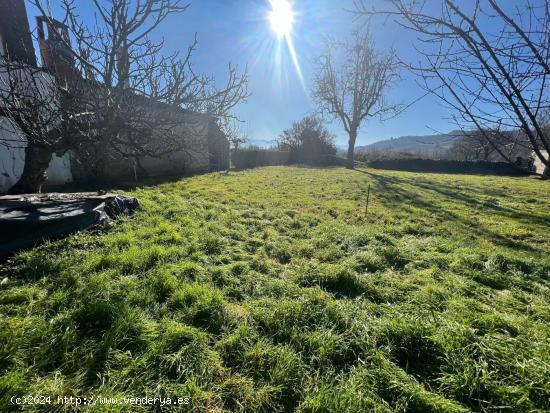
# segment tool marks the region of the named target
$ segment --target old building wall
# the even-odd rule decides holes
[[[143,96],[133,95],[135,101],[153,121],[172,118],[179,124],[176,129],[177,133],[186,144],[184,150],[175,151],[159,158],[147,157],[137,160],[122,158],[95,143],[96,153],[106,154],[100,174],[90,168],[86,161],[88,149],[54,156],[49,166],[47,185],[58,185],[75,180],[83,183],[98,180],[120,181],[148,176],[170,176],[224,169],[229,166],[229,143],[214,121],[208,116],[152,101]],[[9,61],[23,64],[14,69],[9,65],[0,66],[0,82],[5,84],[0,90],[8,90],[6,79],[17,77],[20,85],[28,85],[29,89],[21,92],[32,94],[40,93],[40,99],[44,100],[44,110],[48,111],[58,104],[54,99],[48,101],[47,96],[54,96],[57,86],[54,82],[63,83],[64,76],[75,75],[72,60],[63,48],[70,41],[65,27],[60,23],[47,22],[39,17],[37,29],[44,67],[36,69],[36,58],[27,16],[24,0],[0,0],[0,53]],[[16,130],[6,118],[0,118],[0,191],[6,191],[20,178],[24,164],[26,139],[20,131]],[[152,140],[157,139],[162,145],[163,128],[159,127]],[[100,84],[92,84],[96,91],[102,91]],[[38,91],[34,89],[30,85],[38,85]]]
[[[172,113],[174,117],[174,122],[180,123],[175,129],[175,135],[180,137],[184,145],[184,149],[180,150],[159,158],[148,157],[140,159],[140,164],[149,176],[169,176],[205,172],[209,170],[210,160],[208,152],[208,144],[209,124],[208,118],[200,114],[179,110]]]
[[[47,172],[48,180],[46,185],[51,186],[61,185],[73,181],[85,183],[97,180],[114,182],[129,181],[146,177],[179,176],[183,175],[228,169],[230,148],[229,142],[223,133],[214,122],[209,122],[205,116],[199,126],[195,123],[190,136],[189,127],[182,124],[182,139],[189,139],[189,146],[184,150],[174,152],[158,158],[146,157],[139,159],[140,167],[131,159],[125,159],[112,154],[106,161],[104,171],[100,176],[93,175],[75,152],[68,152],[60,156],[54,155]],[[21,175],[24,166],[26,139],[23,133],[19,131],[5,118],[0,118],[0,192],[4,192],[14,185]]]
[[[23,170],[25,155],[24,150],[27,143],[26,137],[18,127],[6,117],[0,117],[0,192],[5,192],[19,180]],[[44,112],[54,110],[57,105],[55,99],[50,99],[55,90],[54,77],[23,62],[21,66],[11,67],[0,65],[0,93],[7,94],[12,80],[17,78],[17,84],[21,86],[20,95],[38,96],[39,101],[44,101]],[[61,156],[54,155],[47,172],[48,178],[47,185],[61,185],[72,181],[69,155],[65,154]]]
[[[205,172],[209,170],[209,157],[207,151],[200,148],[194,148],[189,151],[180,151],[159,157],[144,157],[139,159],[139,165],[135,160],[118,156],[112,154],[105,162],[101,172],[97,173],[92,173],[84,169],[79,161],[72,159],[72,170],[77,182],[102,181],[112,182],[131,181],[148,177],[159,177],[178,176],[195,173]]]
[[[229,158],[229,143],[219,128],[211,128],[210,118],[201,114],[171,108],[170,113],[177,117],[173,121],[180,124],[174,128],[170,128],[171,132],[181,139],[184,144],[184,149],[167,154],[160,157],[140,157],[136,159],[122,157],[109,148],[102,151],[101,165],[100,169],[90,169],[89,167],[94,161],[87,161],[85,153],[75,153],[72,163],[73,176],[77,182],[101,181],[115,182],[130,181],[147,177],[177,176],[212,171],[212,159],[210,151],[214,143],[210,138],[210,132],[218,133],[215,141],[218,146],[218,152],[222,153],[226,150],[225,156]],[[150,110],[150,115],[154,116],[160,109],[153,106]],[[88,152],[94,152],[95,148],[88,148]],[[162,127],[158,134],[163,134]],[[166,112],[161,115],[166,118]],[[132,152],[129,148],[125,152]]]

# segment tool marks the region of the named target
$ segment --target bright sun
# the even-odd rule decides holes
[[[269,15],[269,20],[271,25],[271,29],[280,37],[286,37],[290,35],[294,21],[294,13],[291,5],[288,0],[270,0],[271,5],[272,9]]]

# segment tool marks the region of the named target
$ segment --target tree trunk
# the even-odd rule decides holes
[[[41,187],[45,182],[47,178],[46,172],[53,155],[53,148],[49,146],[39,145],[29,143],[25,150],[25,160],[23,172],[19,180],[8,192],[10,194],[17,194],[36,193],[41,191]]]
[[[348,149],[347,154],[347,163],[346,168],[350,169],[354,169],[354,156],[355,144],[357,136],[357,131],[351,131],[349,135]]]

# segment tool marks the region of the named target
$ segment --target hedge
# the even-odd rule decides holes
[[[233,166],[237,169],[245,169],[266,166],[270,166],[285,165],[289,163],[290,153],[269,149],[244,149],[232,152],[232,160]]]
[[[237,169],[246,169],[264,166],[271,166],[297,164],[303,164],[317,166],[346,166],[346,159],[332,155],[317,155],[313,157],[300,156],[300,154],[270,149],[254,149],[244,149],[232,152],[232,160],[233,166]]]
[[[506,162],[499,162],[477,161],[473,162],[444,160],[418,159],[396,159],[392,160],[378,160],[369,162],[368,166],[377,169],[417,172],[453,173],[460,174],[480,174],[510,176],[525,176],[529,175],[529,171],[521,170]]]

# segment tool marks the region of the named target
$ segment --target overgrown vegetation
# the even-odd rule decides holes
[[[191,397],[191,405],[181,411],[420,412],[541,412],[550,410],[550,215],[550,188],[547,183],[523,178],[415,174],[388,171],[275,167],[225,174],[213,174],[128,191],[141,199],[145,209],[133,217],[118,223],[111,231],[76,235],[21,254],[1,272],[11,280],[0,291],[0,411],[10,411],[9,397],[18,394],[129,396],[157,395]],[[92,411],[139,411],[146,406],[95,406]],[[364,216],[367,185],[371,185],[369,216]],[[58,406],[31,406],[27,409],[58,411]]]

